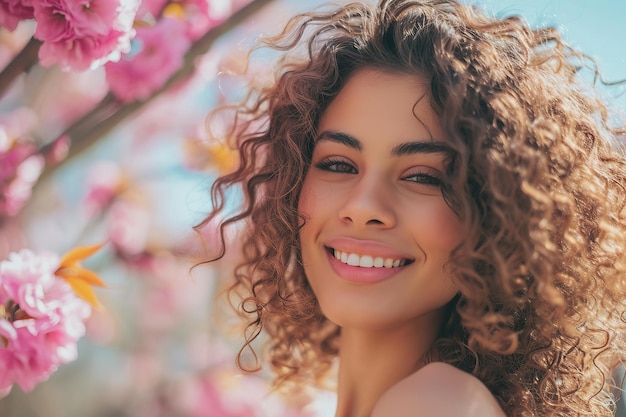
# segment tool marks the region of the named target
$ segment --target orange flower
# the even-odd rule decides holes
[[[55,271],[55,275],[66,280],[76,294],[81,298],[95,307],[100,307],[100,303],[96,296],[92,286],[98,286],[103,287],[107,285],[99,278],[97,274],[81,266],[80,261],[90,256],[99,250],[105,243],[91,246],[83,246],[72,249],[64,255],[57,270]]]
[[[201,170],[210,169],[219,171],[220,176],[233,172],[237,168],[239,161],[239,155],[238,151],[233,149],[225,143],[216,141],[209,142],[195,137],[189,137],[184,143],[185,158],[188,166],[192,169]]]
[[[230,148],[228,145],[221,143],[213,143],[208,146],[208,151],[210,160],[222,175],[232,172],[237,167],[238,159],[238,153]]]

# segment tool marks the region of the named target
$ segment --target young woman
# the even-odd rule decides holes
[[[382,0],[378,6],[355,2],[327,13],[307,13],[291,19],[283,33],[265,43],[287,53],[279,63],[275,84],[252,93],[249,101],[239,106],[231,137],[240,155],[239,169],[216,180],[213,190],[215,210],[206,222],[224,213],[224,196],[228,188],[241,187],[245,198],[242,211],[225,219],[222,225],[244,222],[242,263],[236,270],[232,293],[241,296],[240,311],[248,323],[246,347],[263,331],[267,336],[267,356],[279,386],[321,382],[330,375],[337,375],[337,417],[499,416],[613,416],[612,373],[626,359],[626,159],[623,142],[624,130],[611,124],[609,110],[575,74],[586,61],[549,28],[533,30],[517,17],[498,19],[484,15],[471,6],[443,0]]]

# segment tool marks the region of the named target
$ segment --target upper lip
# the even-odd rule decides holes
[[[401,252],[394,248],[381,242],[374,240],[365,240],[348,237],[335,237],[337,238],[332,238],[325,242],[325,247],[331,249],[335,249],[343,252],[352,253],[360,255],[366,255],[374,257],[378,257],[412,261],[415,259],[412,255]]]

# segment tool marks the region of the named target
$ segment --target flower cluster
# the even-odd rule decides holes
[[[70,414],[177,416],[260,416],[303,417],[301,400],[267,401],[267,381],[261,378],[244,378],[224,363],[234,363],[229,345],[220,343],[217,321],[207,320],[214,311],[213,298],[220,288],[219,269],[209,268],[210,279],[186,279],[192,266],[204,257],[196,236],[180,233],[196,220],[180,214],[178,202],[197,186],[197,171],[229,173],[237,167],[238,155],[224,144],[205,141],[203,117],[225,94],[216,82],[224,54],[232,65],[242,65],[247,56],[233,48],[213,44],[212,28],[221,33],[258,9],[241,6],[257,0],[0,0],[0,25],[4,31],[0,39],[0,60],[7,64],[0,74],[0,361],[0,415],[20,416],[27,412],[46,415],[54,398],[65,398],[81,386],[81,404],[72,401]],[[98,248],[82,248],[63,257],[26,250],[8,253],[30,245],[34,236],[39,247],[59,248],[79,239],[106,238],[110,249],[100,265],[112,274],[113,284],[125,290],[108,293],[107,308],[100,309],[93,286],[104,284],[94,273],[81,267],[78,262]],[[57,172],[54,168],[96,141],[116,146],[115,163],[90,160]],[[16,391],[30,391],[79,354],[89,366],[76,372],[60,373],[42,389],[23,395]],[[120,378],[92,383],[96,376],[121,363]],[[202,231],[206,241],[219,243],[213,222]],[[190,140],[187,165],[177,150],[188,136]],[[27,209],[23,209],[37,180],[39,197]],[[124,119],[129,130],[112,129]],[[143,110],[130,118],[124,117],[139,108]]]
[[[79,71],[96,67],[110,60],[119,59],[121,53],[129,50],[130,40],[133,36],[133,22],[139,4],[139,0],[41,0],[33,3],[34,14],[37,24],[34,36],[43,42],[39,54],[40,63],[46,67],[58,63],[63,67]]]
[[[16,28],[18,23],[22,20],[32,19],[34,16],[33,0],[4,0],[0,2],[0,26],[6,27],[8,30],[12,31]]]
[[[48,378],[60,365],[74,360],[77,355],[77,342],[85,333],[84,321],[91,315],[91,304],[97,303],[90,286],[103,284],[94,274],[78,265],[78,259],[87,256],[97,250],[99,246],[73,250],[61,260],[53,253],[36,254],[26,249],[10,254],[8,260],[0,262],[0,394],[7,395],[13,383],[17,383],[23,390],[28,391],[32,389],[40,382]]]
[[[207,30],[223,21],[232,11],[232,2],[228,0],[210,2],[206,0],[179,0],[175,1],[155,0],[145,0],[141,3],[137,16],[144,24],[136,28],[136,35],[131,44],[131,50],[118,61],[112,61],[106,64],[106,79],[112,93],[124,103],[146,99],[169,79],[184,63],[184,57],[194,41],[205,34]],[[155,19],[157,23],[145,24],[145,23]]]
[[[151,93],[164,84],[171,75],[182,66],[184,55],[191,45],[191,41],[186,35],[186,25],[181,19],[164,17],[151,27],[136,29],[137,34],[133,42],[134,50],[117,62],[111,62],[106,65],[106,79],[113,94],[124,102],[129,102],[139,99],[147,99]]]
[[[0,116],[0,216],[13,216],[19,211],[31,195],[32,187],[42,171],[44,164],[43,158],[36,154],[36,147],[30,142],[23,140],[35,116],[26,109],[19,109],[7,115]]]
[[[7,0],[0,2],[0,25],[11,31],[15,30],[21,20],[35,19],[37,23],[34,37],[43,42],[39,54],[41,65],[48,66],[58,63],[65,68],[78,71],[94,68],[110,60],[119,59],[121,53],[129,51],[130,41],[134,35],[133,26],[135,17],[141,0]]]
[[[107,82],[113,95],[124,103],[146,99],[183,66],[183,58],[192,44],[204,35],[210,28],[218,25],[232,13],[234,0],[211,1],[207,0],[7,0],[0,2],[0,25],[13,31],[20,20],[34,19],[36,23],[33,37],[41,42],[38,53],[39,63],[46,67],[58,64],[65,70],[82,71],[99,67],[106,64]]]

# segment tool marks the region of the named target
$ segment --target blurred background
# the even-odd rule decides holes
[[[242,337],[225,304],[214,300],[223,288],[229,257],[211,266],[199,264],[217,241],[210,224],[197,234],[191,229],[210,212],[209,189],[214,178],[232,167],[232,156],[225,148],[206,139],[206,115],[214,107],[243,97],[246,82],[260,82],[271,67],[273,55],[257,54],[247,74],[242,76],[246,53],[259,37],[276,33],[290,15],[328,3],[320,0],[209,0],[161,0],[159,12],[144,21],[127,57],[118,64],[78,71],[61,69],[60,65],[43,66],[26,53],[33,45],[34,21],[21,21],[14,30],[0,29],[0,67],[9,68],[0,74],[0,176],[3,195],[0,201],[0,259],[21,248],[62,253],[75,246],[109,242],[101,252],[87,263],[108,285],[96,291],[105,308],[95,311],[87,323],[87,335],[80,341],[78,359],[60,369],[28,394],[16,387],[0,403],[0,417],[94,417],[117,416],[140,417],[331,416],[335,400],[331,392],[304,391],[301,398],[283,398],[268,392],[267,374],[244,375],[233,365]],[[478,0],[472,2],[497,15],[522,15],[534,26],[555,25],[573,46],[596,60],[604,82],[626,80],[626,2],[619,0]],[[188,20],[197,33],[178,38],[176,26],[148,32],[167,17]],[[626,109],[626,86],[598,87],[615,108]],[[38,154],[40,159],[10,158],[8,152],[21,149],[24,155]],[[138,68],[124,62],[146,55]],[[197,8],[204,1],[207,10]]]

